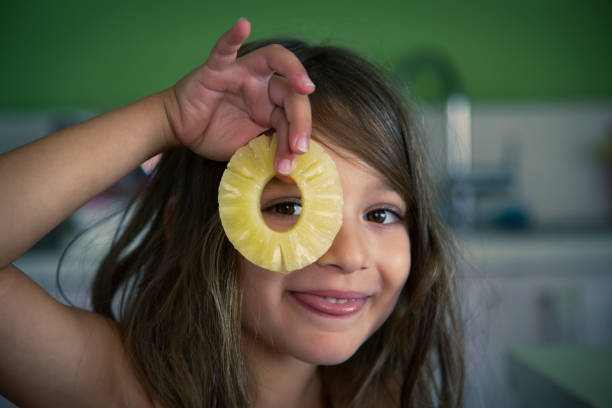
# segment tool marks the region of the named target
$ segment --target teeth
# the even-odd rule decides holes
[[[350,301],[355,301],[355,299],[339,299],[331,297],[327,296],[329,297],[325,297],[325,300],[331,303],[336,304],[344,304]]]

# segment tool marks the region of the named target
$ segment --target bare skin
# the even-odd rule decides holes
[[[303,67],[292,53],[279,46],[266,47],[237,60],[236,51],[250,33],[250,23],[242,18],[220,38],[205,64],[193,71],[171,88],[73,127],[59,132],[0,156],[0,309],[0,393],[20,406],[157,406],[137,378],[126,354],[114,322],[93,313],[66,307],[58,303],[12,264],[48,232],[84,204],[112,185],[147,159],[159,153],[182,145],[207,158],[225,161],[238,148],[268,128],[275,128],[280,139],[274,165],[280,175],[290,173],[297,156],[307,150],[311,128],[310,104],[307,95],[315,90]]]
[[[243,350],[249,361],[249,367],[257,384],[256,406],[260,401],[264,407],[314,407],[322,405],[321,384],[318,367],[340,364],[349,359],[384,322],[392,311],[409,275],[411,263],[410,239],[401,219],[406,215],[406,204],[398,193],[385,183],[385,179],[375,170],[348,152],[326,147],[339,172],[343,193],[342,225],[331,246],[316,262],[289,274],[276,273],[255,265],[240,257],[240,285],[245,289],[242,295]],[[266,186],[262,195],[262,216],[271,229],[285,230],[296,222],[303,206],[297,186],[275,181]],[[350,297],[362,298],[363,304],[344,316],[321,313],[334,303],[304,302],[299,299],[321,291],[351,292]],[[326,389],[337,406],[349,406],[341,392],[347,388],[339,384],[325,383]],[[397,405],[380,400],[380,406],[393,406]]]

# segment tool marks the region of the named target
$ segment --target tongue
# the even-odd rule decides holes
[[[342,316],[356,313],[365,304],[366,298],[361,298],[349,300],[345,303],[332,303],[328,301],[324,297],[305,292],[292,292],[294,297],[303,304],[317,312],[337,316]]]

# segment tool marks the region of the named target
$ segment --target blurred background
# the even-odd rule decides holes
[[[252,39],[283,34],[350,47],[379,63],[407,84],[415,109],[415,120],[425,136],[439,198],[440,209],[455,231],[462,254],[458,272],[467,330],[466,357],[468,362],[467,407],[581,406],[612,407],[612,102],[612,5],[609,1],[523,0],[501,3],[485,1],[311,1],[298,4],[280,1],[257,2],[240,0],[229,3],[197,1],[35,1],[0,4],[0,153],[167,87],[203,61],[218,36],[243,15],[253,23]],[[17,261],[18,265],[52,294],[61,299],[56,284],[56,267],[62,251],[73,236],[117,208],[144,174],[136,172],[88,204]],[[93,266],[108,244],[112,221],[86,235],[68,253],[60,278],[66,297],[79,306],[88,307],[87,289]],[[0,398],[0,407],[13,406]]]

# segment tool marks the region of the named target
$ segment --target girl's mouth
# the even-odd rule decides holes
[[[296,292],[294,291],[289,293],[299,304],[308,310],[323,316],[336,318],[349,317],[359,312],[367,302],[369,296],[365,294],[356,292],[326,291]]]

